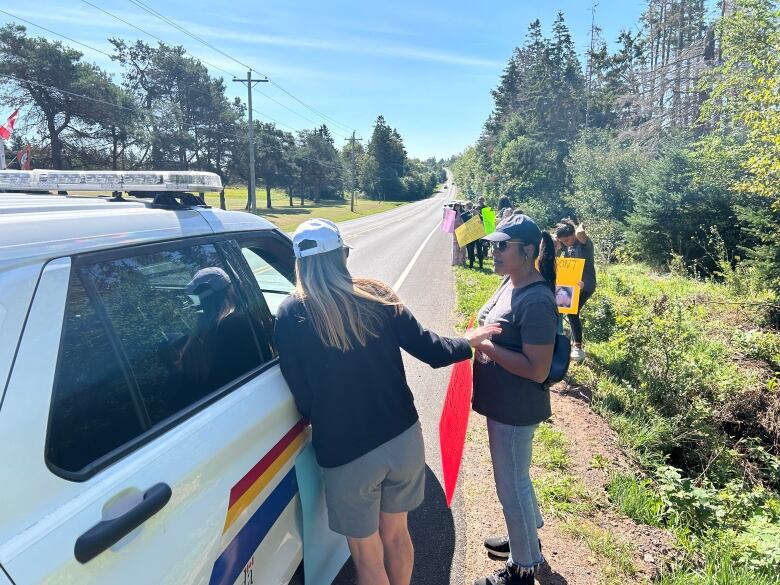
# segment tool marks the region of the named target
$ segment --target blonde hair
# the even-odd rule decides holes
[[[303,302],[316,333],[324,345],[346,351],[354,348],[353,340],[364,347],[370,337],[378,337],[384,306],[394,306],[396,311],[400,311],[400,301],[392,289],[386,284],[374,279],[352,277],[347,268],[343,251],[341,249],[297,259],[295,264],[296,280],[296,296]]]

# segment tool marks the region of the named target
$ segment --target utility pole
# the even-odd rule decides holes
[[[260,79],[252,79],[252,69],[247,72],[247,79],[234,78],[233,81],[245,84],[248,90],[248,131],[249,153],[249,175],[248,194],[251,213],[255,214],[257,210],[256,201],[255,178],[254,149],[253,115],[252,98],[252,90],[255,83],[268,82],[268,78]]]
[[[355,138],[355,131],[353,131],[351,138],[344,138],[351,143],[351,159],[352,181],[351,205],[350,206],[351,212],[355,212],[355,202],[356,180],[356,172],[355,149],[355,141],[362,141],[362,138]]]

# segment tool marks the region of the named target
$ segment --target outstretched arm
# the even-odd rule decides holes
[[[463,338],[452,338],[441,336],[423,327],[406,307],[401,307],[398,313],[394,318],[393,323],[400,346],[409,353],[415,357],[435,368],[441,367],[470,358],[472,354],[472,347],[476,347],[481,342],[500,332],[500,326],[486,326],[467,332]]]

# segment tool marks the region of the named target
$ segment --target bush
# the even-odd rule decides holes
[[[691,152],[673,141],[662,147],[657,158],[649,163],[637,177],[633,183],[634,208],[627,218],[628,228],[626,234],[628,245],[637,258],[648,262],[657,267],[666,267],[676,254],[690,271],[710,274],[718,268],[716,262],[712,260],[703,241],[707,238],[710,229],[714,226],[722,237],[730,258],[746,240],[740,230],[730,193],[718,185],[708,185],[696,180],[696,163]]]
[[[753,330],[745,331],[739,330],[733,333],[732,341],[736,347],[741,351],[749,358],[763,361],[776,372],[780,373],[780,334],[774,332],[757,330]]]
[[[658,276],[640,265],[615,266],[601,276],[599,291],[585,314],[590,360],[573,368],[570,373],[593,388],[593,404],[617,432],[621,445],[637,456],[646,476],[639,478],[623,472],[613,473],[606,489],[616,508],[637,521],[671,528],[684,552],[681,561],[664,572],[660,582],[669,584],[708,583],[770,583],[780,567],[776,552],[780,520],[780,393],[769,389],[777,375],[779,334],[759,328],[760,312],[739,303],[762,298],[721,277],[721,283],[696,281],[682,275]]]
[[[609,297],[600,295],[597,293],[587,306],[587,310],[583,312],[583,327],[588,332],[588,341],[599,342],[608,341],[614,332],[616,324],[615,311],[614,305]]]

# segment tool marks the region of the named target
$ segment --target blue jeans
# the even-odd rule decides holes
[[[510,542],[510,561],[524,569],[531,570],[544,560],[539,548],[537,530],[543,526],[543,519],[540,512],[529,472],[531,464],[533,436],[538,425],[526,426],[507,425],[487,417],[487,424],[494,475],[498,497],[503,509]]]

